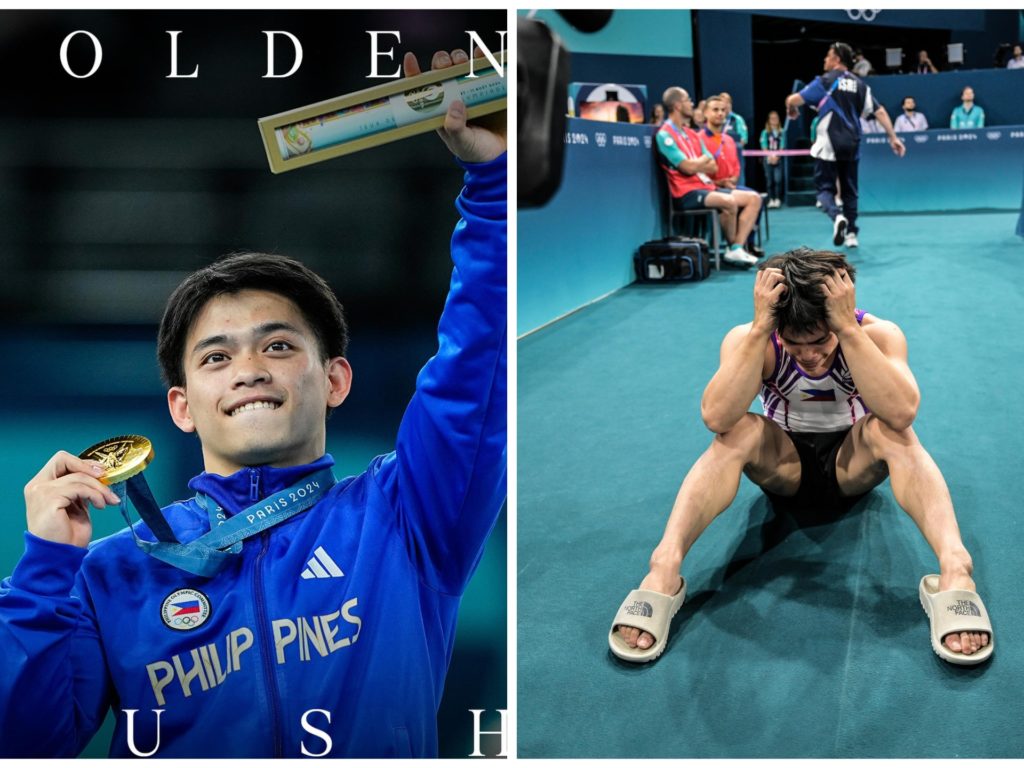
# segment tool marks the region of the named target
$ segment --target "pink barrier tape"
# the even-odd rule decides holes
[[[801,150],[778,150],[774,151],[766,150],[743,150],[743,157],[761,157],[773,154],[779,156],[806,156],[810,155],[810,149],[803,149]]]

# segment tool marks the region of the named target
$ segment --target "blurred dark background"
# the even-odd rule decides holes
[[[303,12],[0,11],[0,311],[9,330],[0,341],[0,354],[12,364],[3,378],[0,412],[5,505],[0,572],[9,574],[22,550],[23,486],[59,448],[75,452],[116,433],[139,432],[152,438],[158,456],[147,474],[157,498],[165,502],[188,495],[186,481],[202,469],[198,443],[171,425],[154,355],[156,327],[167,295],[186,273],[234,250],[279,252],[302,260],[328,280],[344,303],[352,334],[353,394],[329,422],[328,449],[338,461],[338,476],[361,472],[374,455],[389,451],[418,369],[436,349],[436,326],[450,278],[449,242],[462,172],[436,135],[423,135],[276,176],[270,173],[256,119],[386,82],[371,79],[371,30],[398,30],[402,39],[381,35],[379,49],[394,49],[394,59],[379,58],[380,72],[395,71],[405,50],[415,52],[425,70],[435,49],[469,46],[466,30],[476,30],[493,52],[500,50],[505,11]],[[503,514],[463,605],[456,648],[440,718],[442,756],[466,756],[473,749],[471,710],[506,707],[506,540]],[[89,79],[74,79],[60,66],[60,43],[75,30],[89,30],[102,44],[102,65]],[[303,52],[301,68],[288,79],[267,79],[267,42],[262,30],[286,30],[299,39]],[[67,49],[71,68],[82,75],[93,66],[93,44],[78,34]],[[294,61],[293,46],[279,35],[274,69],[286,73]],[[196,79],[171,79],[171,38],[165,30],[178,30],[178,73],[199,72]],[[93,515],[98,537],[122,527],[115,513]],[[110,730],[104,728],[85,754],[105,755]]]

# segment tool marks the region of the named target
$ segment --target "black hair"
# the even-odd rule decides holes
[[[829,251],[817,251],[803,246],[782,254],[775,255],[759,265],[758,269],[775,268],[782,271],[787,289],[774,305],[773,313],[779,333],[789,330],[797,334],[812,333],[827,325],[827,315],[824,296],[821,289],[825,277],[840,269],[846,270],[851,280],[855,281],[856,268],[848,262],[843,254]]]
[[[853,66],[854,60],[853,50],[850,45],[842,42],[835,42],[831,47],[843,65],[849,68]]]
[[[164,382],[168,387],[185,386],[184,357],[186,339],[201,310],[212,298],[245,290],[260,290],[277,294],[293,302],[315,334],[323,361],[345,355],[348,342],[348,331],[342,306],[328,284],[310,269],[296,260],[273,254],[245,252],[229,255],[187,276],[168,299],[158,332],[157,356]]]

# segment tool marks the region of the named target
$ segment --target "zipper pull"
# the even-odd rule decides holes
[[[260,478],[259,471],[255,468],[250,468],[250,500],[254,502],[259,501],[261,497],[260,490]]]

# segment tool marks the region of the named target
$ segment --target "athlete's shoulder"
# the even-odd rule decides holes
[[[897,351],[901,349],[905,350],[907,344],[905,335],[899,325],[892,321],[883,319],[870,314],[865,314],[862,322],[862,326],[870,339],[883,351]]]
[[[721,353],[724,355],[734,350],[738,347],[751,331],[753,323],[752,321],[735,326],[728,331],[723,339],[721,346]],[[775,364],[774,348],[770,336],[765,346],[764,370],[765,372],[763,378],[769,375]]]

